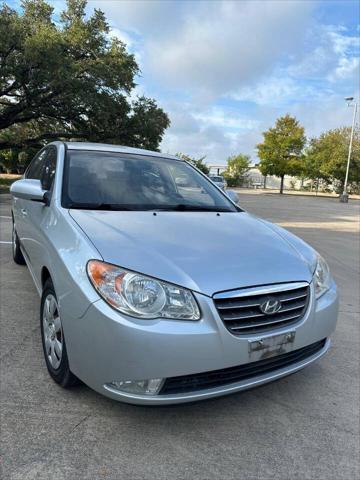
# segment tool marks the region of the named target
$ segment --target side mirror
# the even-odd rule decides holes
[[[45,205],[49,204],[48,192],[42,189],[40,180],[32,179],[22,179],[13,183],[10,188],[10,193],[15,197],[44,203]]]

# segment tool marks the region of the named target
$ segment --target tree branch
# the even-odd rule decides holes
[[[3,150],[12,148],[29,146],[39,144],[43,140],[49,140],[63,138],[86,138],[89,132],[73,132],[59,131],[57,132],[53,132],[45,133],[41,134],[36,137],[24,139],[17,142],[13,140],[0,140],[0,150]],[[97,132],[103,135],[106,133],[104,132]]]
[[[4,90],[0,91],[0,97],[7,95],[10,92],[15,88],[16,90],[17,86],[17,82],[15,79],[14,82],[6,88]]]

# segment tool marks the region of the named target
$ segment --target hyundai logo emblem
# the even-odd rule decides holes
[[[276,313],[280,310],[282,305],[280,301],[274,298],[268,298],[267,300],[260,304],[260,309],[264,314],[271,315]]]

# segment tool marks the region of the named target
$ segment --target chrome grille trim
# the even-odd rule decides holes
[[[268,285],[246,288],[235,290],[231,290],[224,292],[220,292],[213,295],[213,299],[217,299],[236,298],[240,297],[263,294],[269,294],[277,292],[283,292],[293,290],[298,288],[310,286],[308,282],[291,282],[289,283],[285,283],[273,285]]]
[[[251,324],[247,325],[248,326],[243,325],[239,327],[232,327],[232,330],[236,331],[239,330],[244,330],[244,329],[249,327],[250,325],[252,328],[259,327],[263,327],[268,325],[272,325],[271,326],[277,323],[291,320],[296,319],[300,316],[297,315],[292,315],[294,316],[287,317],[284,319],[272,320],[274,321],[268,322],[263,322],[255,324]]]
[[[308,306],[310,297],[310,285],[306,282],[295,282],[283,284],[271,285],[259,287],[253,287],[234,291],[222,292],[214,295],[213,299],[218,312],[225,325],[229,331],[236,335],[262,332],[294,323],[300,320],[304,315]],[[279,300],[282,305],[279,311],[273,314],[266,314],[260,310],[260,305],[269,298]]]

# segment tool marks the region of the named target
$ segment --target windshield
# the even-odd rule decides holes
[[[212,176],[210,177],[212,181],[220,183],[224,182],[224,181],[223,177],[219,176]]]
[[[204,177],[184,161],[156,157],[108,152],[92,151],[68,150],[66,160],[62,201],[63,206],[67,208],[97,209],[108,210],[162,210],[235,212],[239,210]]]

